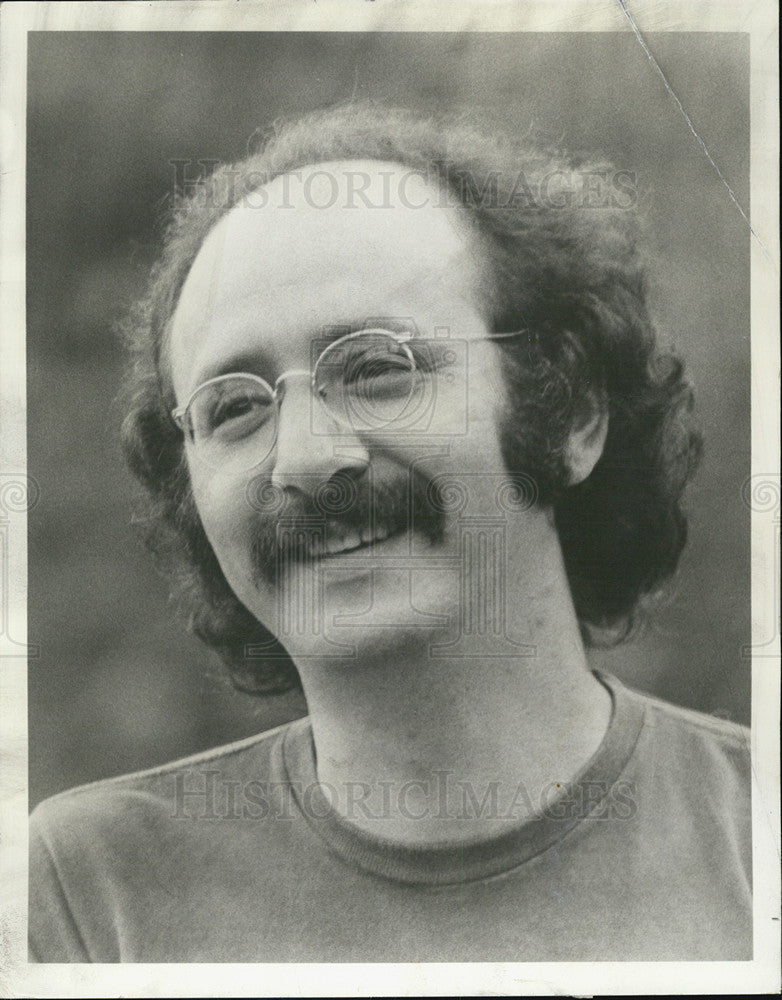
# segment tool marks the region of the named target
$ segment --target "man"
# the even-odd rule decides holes
[[[619,185],[596,205],[567,184],[604,169],[490,137],[467,125],[372,107],[348,107],[285,126],[249,161],[219,171],[179,206],[148,294],[131,331],[136,358],[125,438],[130,465],[150,492],[150,540],[165,561],[193,630],[224,656],[240,685],[263,693],[302,684],[310,716],[279,730],[161,768],[65,793],[38,807],[32,826],[30,953],[40,961],[494,961],[746,959],[752,957],[747,734],[735,726],[657,702],[588,669],[584,643],[627,634],[639,600],[674,571],[686,534],[679,499],[698,457],[698,438],[686,427],[691,395],[678,360],[658,352],[647,310],[636,224]]]

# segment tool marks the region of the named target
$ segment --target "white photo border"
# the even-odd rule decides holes
[[[0,946],[0,975],[10,995],[65,997],[293,996],[538,995],[756,993],[779,990],[779,695],[779,592],[780,494],[778,422],[779,388],[778,78],[777,7],[772,0],[743,4],[705,0],[559,0],[547,4],[533,0],[376,0],[372,3],[343,0],[257,2],[160,0],[155,2],[7,3],[0,13],[0,84],[3,160],[0,184],[0,308],[3,324],[0,370],[0,492],[16,512],[7,539],[8,574],[4,579],[7,633],[26,641],[25,394],[25,194],[26,36],[29,31],[210,31],[629,31],[642,39],[647,32],[727,31],[749,33],[751,66],[751,293],[752,477],[746,488],[752,511],[752,724],[755,956],[752,962],[637,963],[305,964],[211,964],[35,965],[27,962],[27,698],[25,657],[0,655],[1,747],[3,930]]]

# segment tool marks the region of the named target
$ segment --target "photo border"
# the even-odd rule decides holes
[[[160,30],[193,31],[625,31],[635,33],[641,45],[647,32],[742,31],[750,34],[751,154],[751,294],[752,473],[744,497],[751,508],[752,586],[752,699],[754,958],[752,962],[384,964],[263,964],[237,964],[36,965],[27,963],[27,702],[25,657],[0,653],[0,689],[4,704],[0,733],[4,764],[0,779],[3,909],[0,979],[11,993],[29,996],[268,996],[543,995],[613,993],[753,993],[779,990],[779,669],[779,593],[780,495],[778,422],[779,318],[777,31],[778,12],[772,0],[747,5],[693,0],[618,0],[614,3],[567,0],[546,4],[528,0],[435,0],[426,4],[409,0],[330,0],[269,3],[162,0],[154,3],[13,3],[0,10],[0,82],[3,159],[0,193],[0,313],[4,317],[0,383],[0,509],[8,510],[7,577],[3,579],[6,635],[26,644],[26,511],[36,498],[26,475],[25,254],[26,35],[31,31]],[[672,113],[687,115],[671,88]]]

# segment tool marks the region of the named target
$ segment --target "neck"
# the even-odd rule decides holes
[[[536,568],[533,589],[530,579],[510,565],[507,607],[524,609],[525,630],[516,632],[515,647],[503,640],[501,655],[431,656],[431,641],[408,629],[405,642],[360,653],[360,662],[306,657],[299,665],[310,711],[317,758],[317,775],[342,818],[371,833],[407,844],[453,841],[490,836],[518,823],[542,807],[556,786],[572,779],[596,751],[606,731],[610,714],[610,696],[588,668],[555,534],[552,547]]]

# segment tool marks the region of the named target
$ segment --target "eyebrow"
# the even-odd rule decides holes
[[[193,392],[207,381],[223,375],[245,372],[267,376],[271,375],[272,364],[269,354],[259,347],[244,347],[239,350],[209,361],[197,372],[193,382]],[[394,332],[418,331],[413,317],[369,316],[358,319],[345,320],[322,325],[317,334],[312,336],[311,342],[323,346],[348,334],[367,329],[379,327]]]

